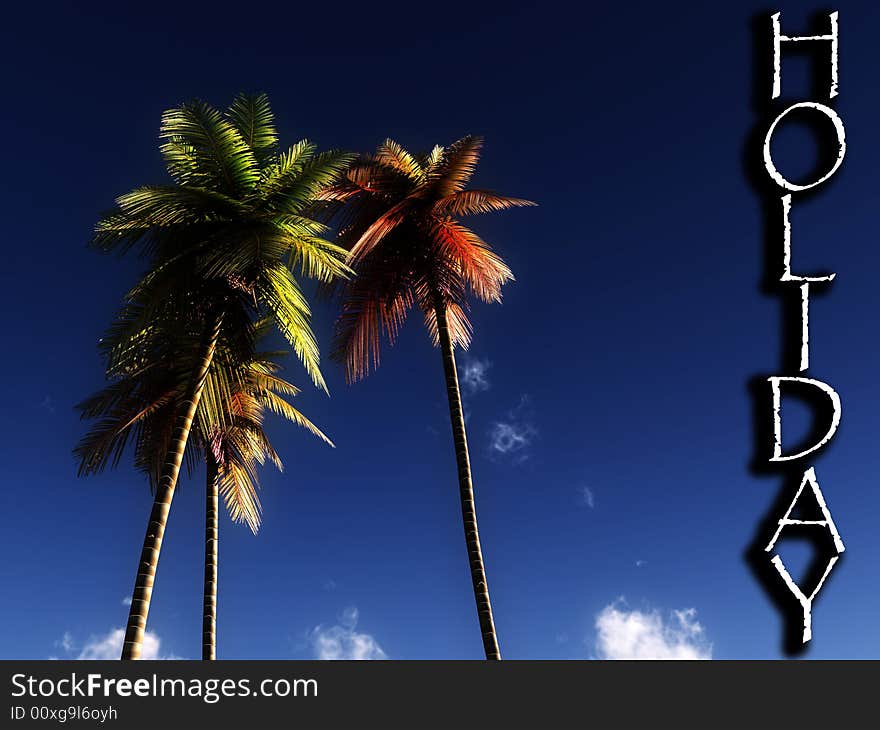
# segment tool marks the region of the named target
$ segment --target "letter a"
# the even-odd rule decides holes
[[[840,555],[845,551],[845,547],[829,511],[815,475],[814,467],[811,467],[805,472],[800,486],[786,513],[779,521],[777,530],[764,551],[769,552],[773,549],[784,527],[792,525],[803,525],[824,527],[830,532],[837,554],[831,557],[822,576],[813,592],[807,597],[789,574],[778,554],[770,560],[788,588],[799,602],[803,611],[803,643],[809,642],[812,638],[811,625],[812,602],[818,594]],[[809,483],[815,499],[824,518],[820,520],[795,520],[790,517],[805,487]]]

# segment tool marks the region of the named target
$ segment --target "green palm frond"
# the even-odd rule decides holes
[[[233,521],[246,523],[255,535],[260,528],[262,507],[257,493],[258,481],[256,466],[252,458],[231,458],[218,473],[218,490],[223,499],[228,512]]]
[[[317,148],[315,144],[305,139],[298,142],[279,155],[277,159],[263,168],[262,179],[260,185],[262,196],[265,200],[272,200],[275,195],[281,195],[289,186],[297,181],[305,166],[312,158]]]
[[[330,230],[317,215],[324,211],[326,190],[337,185],[356,157],[340,151],[320,152],[306,139],[281,152],[272,111],[266,95],[238,95],[224,112],[198,100],[163,113],[160,129],[160,150],[172,183],[141,186],[119,197],[113,210],[99,220],[91,244],[100,250],[126,252],[134,248],[149,262],[147,272],[130,291],[100,345],[109,382],[106,388],[80,405],[81,415],[93,425],[75,452],[84,474],[117,464],[129,445],[134,445],[134,463],[157,485],[180,411],[214,322],[218,324],[215,354],[204,380],[185,456],[188,467],[214,456],[230,512],[256,529],[259,524],[256,468],[267,460],[280,467],[281,462],[263,430],[264,413],[276,413],[328,442],[327,437],[286,400],[300,391],[278,375],[277,353],[256,353],[256,341],[275,329],[281,332],[314,383],[326,391],[309,307],[296,276],[300,275],[326,283],[351,276],[345,248],[330,240]]]
[[[332,447],[336,445],[316,426],[298,410],[285,400],[273,391],[265,391],[258,396],[261,402],[274,413],[280,416],[313,434]]]
[[[254,155],[258,162],[262,162],[276,151],[278,143],[278,137],[274,122],[274,118],[268,98],[266,94],[251,95],[239,94],[230,105],[227,114],[231,122]]]
[[[291,346],[315,385],[327,392],[326,384],[320,370],[320,357],[317,343],[310,327],[310,309],[296,281],[288,269],[281,264],[270,267],[266,267],[256,285],[260,297],[272,315],[279,330]]]
[[[163,113],[159,139],[172,141],[185,146],[192,160],[194,176],[188,179],[181,180],[181,184],[208,188],[233,196],[246,194],[253,190],[259,180],[259,168],[253,152],[234,125],[217,110],[202,101],[194,101]],[[179,169],[169,167],[169,174],[178,179]]]
[[[294,176],[289,173],[281,174],[279,181],[266,180],[261,190],[264,203],[267,209],[276,213],[305,214],[309,212],[320,198],[323,191],[333,186],[348,169],[357,157],[353,154],[334,150],[313,155],[313,150],[309,150],[302,161],[293,165]],[[279,188],[278,182],[283,183]]]

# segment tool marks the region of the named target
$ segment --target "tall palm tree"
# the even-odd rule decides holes
[[[235,392],[228,406],[229,423],[216,424],[205,430],[204,447],[206,463],[206,514],[205,569],[203,612],[203,660],[216,659],[216,619],[218,566],[218,498],[222,494],[228,512],[234,521],[246,522],[255,535],[259,529],[261,508],[257,493],[257,467],[269,459],[280,471],[284,466],[262,428],[264,412],[269,410],[308,430],[331,446],[331,441],[282,396],[295,396],[299,391],[295,386],[277,376],[277,364],[267,359],[252,363],[245,386]]]
[[[267,314],[290,344],[316,386],[327,389],[320,372],[318,347],[310,326],[310,310],[293,273],[295,269],[324,282],[349,274],[342,248],[322,238],[327,229],[310,216],[319,194],[339,178],[353,158],[340,152],[316,153],[314,144],[304,140],[280,153],[271,110],[266,96],[239,96],[224,113],[198,101],[164,112],[160,131],[161,149],[171,181],[170,185],[141,187],[117,199],[117,207],[98,223],[93,243],[98,249],[126,251],[135,246],[149,262],[149,271],[129,295],[103,345],[110,380],[131,380],[149,369],[172,361],[185,373],[183,395],[174,399],[176,420],[170,433],[140,558],[121,658],[139,658],[165,528],[193,421],[203,398],[216,421],[224,419],[222,405],[236,383],[244,379],[242,364],[253,354],[253,321]],[[216,367],[213,388],[205,387],[219,350],[230,354]]]
[[[323,195],[326,200],[338,206],[342,222],[341,235],[349,250],[347,262],[358,274],[342,286],[342,311],[337,324],[334,356],[344,362],[348,381],[358,380],[379,364],[379,342],[382,331],[392,344],[412,306],[420,308],[432,339],[441,351],[457,464],[463,524],[474,592],[486,659],[501,659],[478,532],[470,461],[454,351],[456,346],[467,348],[471,335],[466,296],[468,289],[487,303],[500,301],[502,284],[513,279],[510,269],[475,232],[458,222],[459,217],[530,205],[534,203],[466,187],[476,168],[482,144],[481,138],[468,136],[445,148],[438,146],[426,155],[413,155],[391,139],[350,168],[343,183]]]
[[[232,392],[224,407],[224,423],[212,422],[210,410],[201,406],[197,411],[192,437],[188,440],[185,459],[192,466],[202,459],[206,465],[206,529],[203,634],[203,659],[214,659],[216,655],[217,566],[219,519],[218,501],[221,494],[230,517],[235,521],[246,523],[256,535],[260,525],[261,507],[257,492],[257,467],[269,460],[281,471],[283,464],[263,429],[264,413],[268,411],[279,415],[311,432],[332,446],[332,442],[310,421],[288,402],[284,396],[295,396],[300,390],[277,375],[280,365],[273,359],[285,353],[259,353],[248,365],[245,381]],[[75,452],[80,462],[80,474],[100,472],[130,437],[134,440],[137,466],[148,475],[152,489],[156,488],[161,472],[161,459],[164,455],[166,436],[173,428],[175,416],[173,395],[180,387],[180,377],[168,370],[154,369],[138,378],[128,395],[120,400],[112,384],[79,405],[84,417],[101,419],[80,443]]]

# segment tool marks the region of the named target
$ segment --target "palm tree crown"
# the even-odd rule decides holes
[[[332,446],[332,441],[287,400],[301,390],[278,375],[281,352],[256,353],[246,366],[244,378],[217,408],[208,407],[205,397],[200,400],[191,436],[186,445],[185,459],[191,473],[197,463],[206,461],[216,476],[219,490],[232,520],[247,524],[254,534],[258,531],[261,519],[257,469],[268,461],[281,471],[283,464],[264,430],[265,413],[272,412],[305,429]],[[111,384],[78,405],[82,418],[97,421],[75,449],[81,476],[103,471],[108,465],[116,467],[127,445],[132,445],[136,467],[146,475],[154,492],[159,487],[163,463],[177,416],[175,405],[184,395],[185,382],[173,368],[154,368]],[[220,370],[216,365],[208,373],[204,388],[209,391],[219,389],[214,381]]]
[[[139,658],[165,526],[193,423],[200,415],[223,433],[234,434],[235,417],[226,407],[248,387],[248,364],[254,360],[256,321],[268,316],[293,348],[315,385],[327,390],[319,368],[319,352],[310,324],[310,309],[294,275],[295,270],[326,283],[349,273],[343,249],[322,237],[328,229],[312,216],[323,190],[336,182],[353,158],[340,152],[317,153],[314,144],[304,140],[280,152],[272,112],[266,96],[238,96],[224,113],[198,101],[167,111],[161,119],[161,151],[173,184],[141,187],[118,198],[116,208],[98,223],[93,243],[98,249],[126,251],[136,246],[149,262],[149,271],[133,289],[102,344],[114,398],[109,406],[140,401],[170,406],[175,418],[159,421],[164,429],[138,440],[147,447],[138,457],[145,463],[158,465],[156,493],[140,558],[122,658]],[[98,465],[112,453],[117,461],[126,443],[109,432],[108,450],[95,452]],[[177,387],[168,389],[164,378],[152,375],[155,368],[177,372]],[[202,437],[210,440],[212,431],[205,429]],[[148,391],[162,383],[162,392]]]
[[[490,191],[466,188],[478,162],[483,140],[469,135],[447,147],[436,146],[429,154],[413,155],[389,138],[372,155],[361,159],[348,170],[343,183],[324,195],[329,200],[347,204],[342,213],[342,239],[350,247],[347,262],[359,274],[343,286],[342,313],[337,325],[334,355],[345,363],[348,380],[359,380],[378,364],[381,332],[393,343],[410,309],[416,304],[423,313],[435,345],[439,342],[436,313],[438,305],[445,310],[453,344],[467,348],[471,335],[466,296],[468,289],[484,302],[500,301],[502,285],[514,278],[509,268],[475,232],[458,221],[460,217],[534,204],[530,201],[498,195]]]
[[[136,245],[150,262],[150,271],[128,295],[126,305],[104,344],[114,371],[121,353],[141,355],[146,343],[139,342],[152,327],[167,327],[170,320],[196,320],[201,331],[212,314],[231,321],[221,327],[221,337],[234,341],[257,315],[270,315],[317,386],[327,389],[319,368],[319,350],[310,326],[310,309],[294,275],[295,268],[325,283],[349,274],[343,249],[322,237],[329,230],[312,216],[320,192],[338,180],[354,157],[335,151],[317,154],[315,145],[305,139],[279,152],[272,113],[266,96],[238,96],[225,114],[198,100],[163,113],[160,132],[161,150],[173,185],[143,186],[117,198],[117,208],[100,220],[92,243],[101,250],[127,250]]]

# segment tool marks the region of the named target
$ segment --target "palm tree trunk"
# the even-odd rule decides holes
[[[202,660],[216,660],[216,617],[218,566],[218,481],[217,468],[213,458],[209,455],[207,465],[205,558]]]
[[[500,660],[501,656],[496,634],[480,542],[475,507],[469,454],[454,351],[447,323],[445,306],[439,303],[435,308],[440,346],[443,360],[453,437],[456,454],[463,523],[475,599],[486,659]]]
[[[217,318],[210,332],[199,367],[192,380],[187,398],[181,405],[181,409],[156,492],[139,562],[121,657],[125,660],[140,658],[157,566],[165,529],[187,441],[202,393],[206,376],[212,362],[219,336],[220,320]]]

